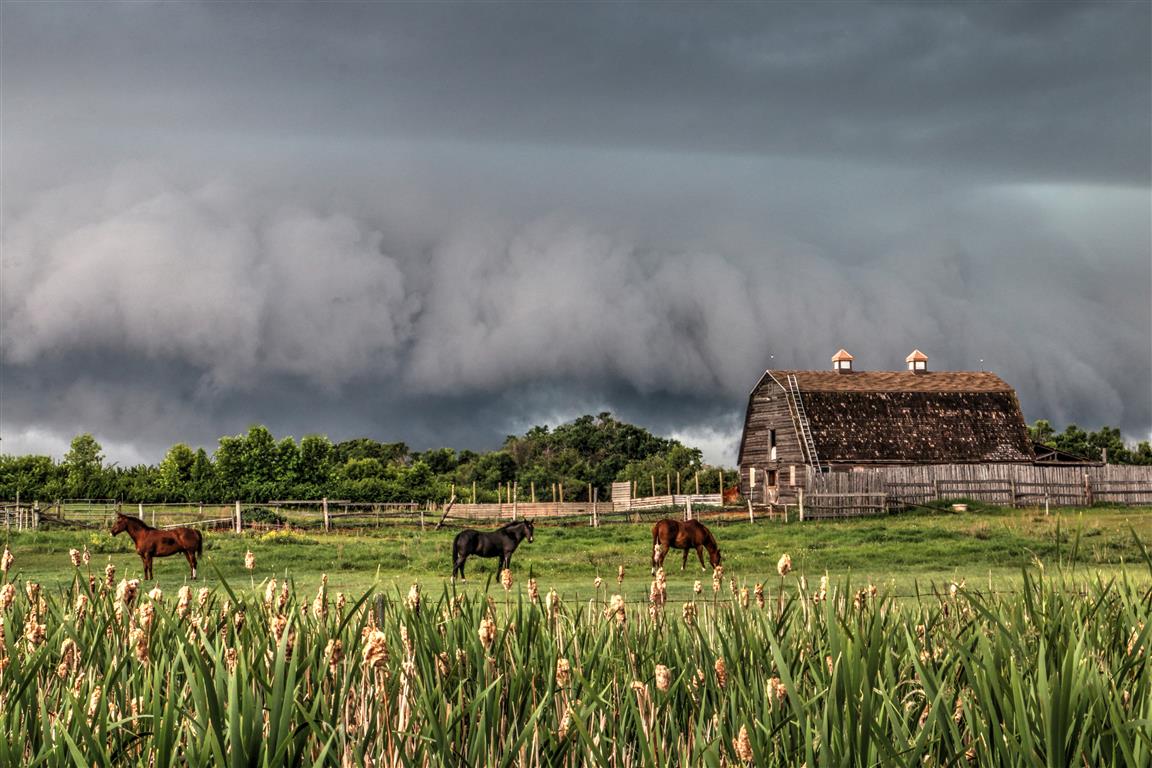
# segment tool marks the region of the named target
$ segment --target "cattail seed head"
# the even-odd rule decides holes
[[[178,591],[178,600],[176,608],[176,613],[177,617],[182,619],[187,615],[191,601],[192,591],[188,585],[182,585]]]
[[[202,610],[207,606],[211,594],[209,588],[203,587],[199,589],[197,597],[198,604]]]
[[[623,596],[619,594],[614,594],[611,599],[610,603],[604,614],[605,618],[615,618],[618,624],[622,626],[626,623],[626,615],[625,604]]]
[[[244,568],[250,571],[254,570],[255,566],[255,556],[253,552],[249,549],[245,552],[244,561]]]
[[[702,581],[698,579],[694,581],[693,590],[694,594],[699,595],[702,593]]]
[[[557,686],[561,688],[567,687],[570,681],[570,663],[567,659],[559,658],[556,663],[556,668],[555,677]]]
[[[714,664],[714,668],[717,678],[718,685],[721,689],[725,688],[728,679],[728,675],[725,662],[723,657],[718,657]]]
[[[749,590],[746,586],[739,589],[739,602],[742,608],[748,609],[750,597]]]
[[[600,576],[596,576],[594,580],[594,589],[599,590],[603,582],[602,578]]]
[[[771,702],[773,700],[777,703],[782,703],[786,695],[786,686],[782,683],[778,677],[773,676],[769,679],[767,684],[768,688],[768,697]]]
[[[758,608],[763,609],[766,603],[764,588],[762,583],[757,583],[754,588],[754,592],[756,603]]]
[[[60,679],[68,679],[76,670],[79,664],[80,658],[80,654],[79,649],[76,643],[71,637],[66,637],[61,644],[61,661],[57,668],[57,674]]]
[[[545,604],[547,612],[550,619],[555,620],[559,614],[560,600],[558,593],[553,589],[546,594]]]
[[[506,591],[510,591],[513,585],[513,579],[511,569],[504,568],[500,574],[500,583]]]
[[[162,602],[164,594],[160,587],[154,587],[148,594],[150,600],[154,602]]]
[[[138,661],[145,664],[149,663],[150,659],[149,638],[148,633],[141,627],[134,627],[130,630],[129,637],[129,643],[134,646],[135,655]]]
[[[421,591],[418,583],[413,583],[410,588],[405,603],[408,609],[415,613],[419,612],[421,601]]]
[[[657,689],[662,692],[668,691],[670,687],[672,677],[670,669],[666,666],[658,663],[655,667],[655,680]]]
[[[694,624],[697,614],[697,608],[695,602],[690,601],[683,604],[682,616],[685,623],[690,626]]]
[[[91,554],[85,545],[82,550],[81,559],[82,564],[86,566],[90,564],[91,558]]]
[[[2,555],[0,555],[0,572],[7,574],[14,564],[14,556],[6,544]]]
[[[792,561],[789,554],[786,553],[782,555],[777,564],[777,569],[778,573],[781,578],[786,577],[792,569]]]
[[[94,687],[90,696],[87,711],[88,719],[93,719],[99,711],[99,708],[103,692],[101,688],[98,685]]]
[[[74,615],[77,620],[81,620],[86,616],[89,603],[89,596],[80,592],[77,596],[74,606]]]
[[[0,589],[0,612],[7,610],[10,605],[14,602],[17,592],[15,586],[9,582],[3,585]]]
[[[363,665],[371,669],[378,669],[384,667],[389,657],[386,639],[386,635],[381,630],[369,630],[365,642],[363,652]]]
[[[82,560],[80,551],[74,548],[70,548],[69,553],[70,561],[74,567],[80,567]]]
[[[115,577],[116,573],[116,567],[111,561],[106,565],[105,572],[105,585],[110,588],[116,585]]]
[[[146,630],[150,629],[154,622],[155,614],[155,609],[153,604],[149,602],[140,603],[138,610],[139,625]]]
[[[733,749],[739,760],[745,764],[751,764],[754,759],[754,755],[746,726],[742,725],[738,734],[737,738],[732,740]]]
[[[624,579],[625,569],[623,565],[619,565],[617,573],[617,580],[618,584],[622,584]]]
[[[324,653],[324,658],[331,673],[335,673],[342,662],[343,658],[343,645],[341,640],[337,638],[333,638],[327,642]]]
[[[495,640],[496,634],[496,625],[489,617],[485,616],[481,621],[478,630],[478,636],[486,652],[490,650]]]
[[[531,603],[539,603],[539,592],[537,582],[535,578],[530,578],[528,581],[528,590]]]
[[[225,651],[225,662],[227,670],[231,674],[235,673],[238,662],[238,653],[235,647],[228,647]]]

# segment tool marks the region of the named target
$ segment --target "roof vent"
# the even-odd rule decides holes
[[[927,372],[927,363],[928,359],[926,355],[917,349],[916,349],[905,359],[908,366],[908,370],[919,373]]]
[[[841,349],[832,357],[833,369],[840,373],[848,373],[852,372],[852,362],[854,358],[845,349]]]

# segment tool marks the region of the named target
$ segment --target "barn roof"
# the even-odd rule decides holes
[[[786,388],[789,374],[795,377],[821,463],[871,463],[1030,462],[1033,458],[1032,445],[1014,390],[995,374],[984,372],[932,372],[886,371],[843,373],[832,371],[768,371],[761,384],[775,379]]]

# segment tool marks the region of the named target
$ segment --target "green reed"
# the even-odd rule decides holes
[[[1074,584],[1063,576],[1026,573],[1021,593],[995,596],[964,587],[902,601],[846,580],[813,589],[795,573],[763,586],[763,598],[721,579],[686,604],[653,602],[612,604],[611,589],[590,602],[566,601],[521,583],[480,594],[425,593],[343,596],[275,583],[151,595],[127,582],[91,577],[79,568],[70,587],[49,593],[22,582],[2,585],[0,665],[0,764],[46,766],[583,766],[865,766],[1045,766],[1152,765],[1152,678],[1148,657],[1152,595],[1146,575]]]

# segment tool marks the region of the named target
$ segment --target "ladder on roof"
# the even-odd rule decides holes
[[[809,421],[805,411],[801,395],[796,378],[792,373],[787,376],[789,395],[793,405],[793,412],[798,433],[803,444],[811,465],[817,474],[823,472],[817,453]]]

